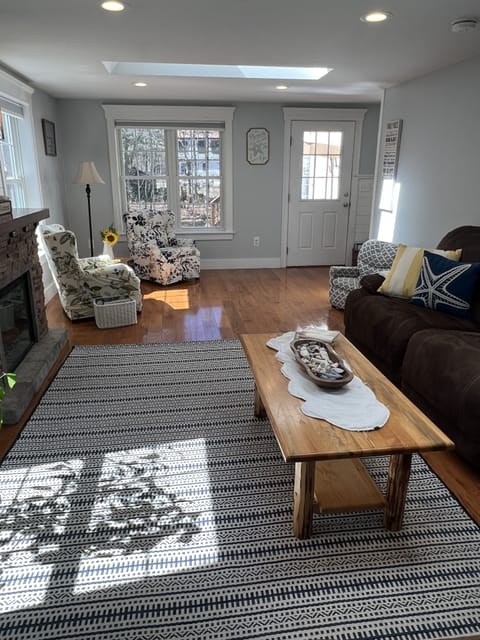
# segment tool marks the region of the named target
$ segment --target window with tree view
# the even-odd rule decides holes
[[[218,129],[198,128],[177,128],[146,126],[121,126],[117,128],[120,151],[122,194],[126,210],[133,211],[144,209],[162,210],[171,209],[177,213],[177,228],[213,229],[223,226],[222,212],[222,131]]]

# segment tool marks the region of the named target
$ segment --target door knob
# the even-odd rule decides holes
[[[344,202],[343,205],[343,207],[347,208],[348,206],[349,208],[350,203],[348,202]]]

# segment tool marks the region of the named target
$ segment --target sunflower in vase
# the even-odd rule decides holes
[[[100,234],[103,242],[103,254],[107,255],[113,259],[114,257],[113,248],[118,241],[120,237],[114,226],[110,225],[108,228],[101,230]]]

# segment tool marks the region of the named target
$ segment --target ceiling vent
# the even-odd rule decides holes
[[[474,18],[460,18],[462,19],[457,19],[451,22],[451,31],[455,33],[459,33],[464,32],[475,30],[479,23],[478,19]]]

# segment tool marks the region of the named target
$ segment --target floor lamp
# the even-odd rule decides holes
[[[88,207],[89,230],[90,238],[90,251],[92,258],[94,255],[94,246],[92,226],[90,196],[91,193],[90,184],[105,184],[98,172],[93,161],[84,161],[80,163],[78,173],[73,182],[75,184],[82,184],[86,185],[86,191]]]

